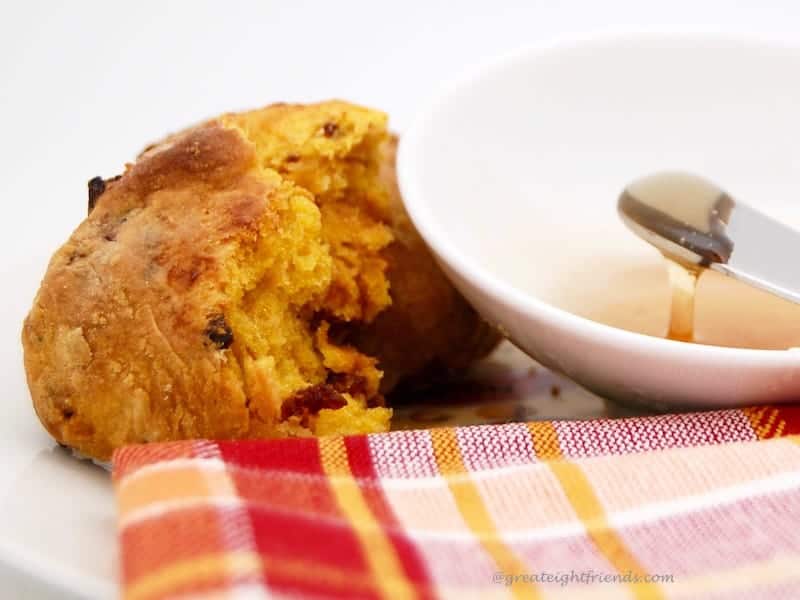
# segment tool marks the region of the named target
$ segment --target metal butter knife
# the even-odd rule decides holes
[[[800,303],[800,268],[796,267],[800,252],[800,232],[736,200],[716,185],[698,176],[680,172],[663,172],[636,180],[624,189],[618,200],[618,212],[627,226],[669,258],[685,265],[709,268],[796,303]]]

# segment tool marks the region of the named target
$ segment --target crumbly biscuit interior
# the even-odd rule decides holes
[[[278,433],[297,435],[380,431],[388,429],[391,410],[384,407],[378,390],[382,374],[374,359],[339,341],[347,328],[370,322],[391,303],[383,249],[393,241],[392,232],[387,225],[388,193],[378,177],[387,136],[385,114],[334,102],[322,112],[305,112],[280,109],[230,114],[221,118],[223,125],[237,130],[256,148],[258,175],[277,191],[270,197],[278,223],[263,222],[260,231],[228,262],[226,295],[230,300],[224,316],[234,338],[230,351],[240,370],[252,411],[261,423],[271,423]]]

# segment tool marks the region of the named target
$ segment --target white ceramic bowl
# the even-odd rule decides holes
[[[655,266],[659,255],[624,228],[614,210],[621,187],[638,176],[665,169],[685,169],[716,180],[740,199],[797,226],[800,222],[800,77],[800,49],[779,43],[707,34],[661,33],[612,35],[531,48],[485,65],[452,85],[424,109],[400,143],[399,180],[411,217],[449,276],[476,308],[531,356],[605,396],[657,406],[721,406],[800,399],[800,351],[755,350],[682,343],[623,330],[580,317],[571,306],[605,294],[611,286],[624,288],[626,272],[620,265]]]

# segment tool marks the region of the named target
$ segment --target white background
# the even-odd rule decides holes
[[[389,111],[394,127],[400,131],[412,120],[415,108],[445,80],[476,62],[517,47],[567,34],[611,29],[682,28],[761,32],[800,40],[800,2],[604,1],[415,1],[392,2],[340,0],[311,2],[294,0],[250,2],[1,2],[0,15],[0,187],[4,216],[0,244],[0,282],[4,288],[0,327],[0,358],[8,376],[8,401],[24,401],[24,382],[20,358],[19,329],[49,257],[86,214],[86,181],[96,175],[113,176],[147,144],[166,133],[226,110],[254,107],[276,101],[307,101],[339,97]]]
[[[0,15],[0,186],[4,219],[0,236],[0,280],[3,310],[0,314],[0,359],[7,375],[6,402],[26,402],[19,339],[20,327],[50,256],[86,214],[86,181],[95,175],[114,176],[148,143],[170,132],[223,111],[253,107],[276,101],[308,101],[337,97],[381,108],[391,113],[393,126],[400,131],[411,122],[416,107],[447,79],[480,60],[517,47],[566,34],[612,29],[668,28],[721,29],[765,32],[800,40],[800,2],[741,2],[547,1],[507,2],[490,0],[394,2],[363,1],[163,2],[3,2]]]
[[[18,435],[43,436],[31,413],[21,362],[20,328],[49,257],[86,214],[86,181],[96,175],[113,176],[149,142],[171,131],[223,111],[253,107],[276,101],[307,101],[338,97],[388,110],[399,132],[411,122],[415,108],[445,80],[476,62],[510,49],[567,34],[612,29],[651,28],[729,30],[771,34],[800,41],[800,3],[789,2],[709,2],[495,1],[359,2],[339,0],[324,2],[25,2],[0,1],[0,190],[3,214],[0,236],[0,358],[4,375],[0,415],[0,456],[14,454]],[[0,478],[0,501],[13,490],[12,467]],[[0,568],[0,591],[7,593],[11,584]]]

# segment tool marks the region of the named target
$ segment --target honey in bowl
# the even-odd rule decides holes
[[[625,265],[622,260],[604,264],[602,276],[584,280],[582,286],[584,302],[572,293],[562,295],[560,305],[575,313],[600,323],[643,334],[703,344],[754,349],[785,349],[800,346],[800,306],[708,269],[693,273],[674,262],[665,268],[665,259],[656,259],[639,265]]]

